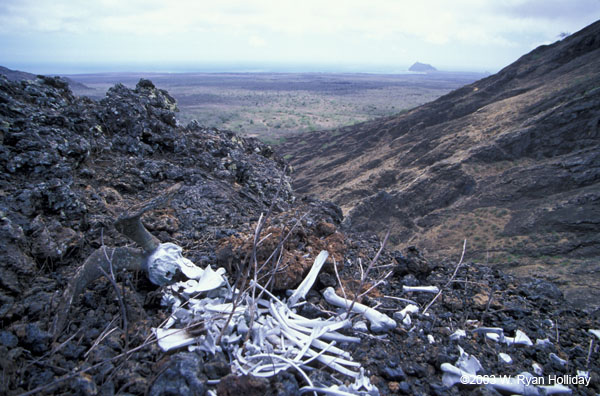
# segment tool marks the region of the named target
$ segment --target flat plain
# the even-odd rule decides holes
[[[76,94],[89,96],[96,99],[102,98],[110,87],[119,82],[131,88],[142,78],[150,79],[159,88],[167,90],[178,102],[180,123],[185,124],[195,119],[204,126],[230,130],[246,136],[255,136],[267,142],[276,144],[290,134],[337,128],[380,117],[399,113],[431,101],[453,90],[483,77],[481,73],[438,72],[426,74],[411,73],[399,74],[338,73],[112,73],[67,75],[71,79],[84,84],[92,89],[80,91],[75,90]]]

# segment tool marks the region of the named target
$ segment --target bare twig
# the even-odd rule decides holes
[[[98,363],[79,370],[73,370],[72,372],[44,385],[39,386],[34,389],[17,396],[28,396],[38,394],[40,394],[45,391],[60,383],[75,377],[80,374],[87,372],[103,365],[121,358],[125,356],[126,357],[156,342],[158,342],[155,338],[132,349],[117,355],[111,358],[102,361]]]
[[[368,275],[377,261],[379,257],[386,245],[391,231],[389,228],[380,247],[376,254],[371,261],[363,274],[361,270],[361,277],[360,282],[358,288],[354,293],[354,297],[351,303],[347,309],[347,315],[349,315],[353,308],[357,300],[366,280]]]
[[[103,228],[101,232],[102,249],[109,267],[109,272],[105,271],[102,267],[99,267],[100,270],[107,279],[108,279],[115,291],[120,309],[121,313],[123,330],[125,335],[125,350],[127,350],[129,346],[128,321],[127,318],[127,312],[125,306],[124,301],[117,285],[116,280],[113,269],[113,260],[114,250],[111,251],[110,258],[107,252],[106,247],[104,244],[103,235]]]
[[[384,295],[383,298],[391,299],[403,302],[414,305],[419,306],[419,304],[413,300],[391,296]]]
[[[372,290],[384,282],[393,272],[394,271],[389,271],[388,273],[376,282],[364,292],[359,295],[358,298],[361,298],[366,295]]]
[[[453,281],[456,276],[459,269],[463,261],[466,249],[467,240],[465,238],[463,245],[463,247],[461,257],[449,281],[445,284],[431,301],[425,308],[422,313],[425,314],[430,307],[439,297],[443,292]]]
[[[481,317],[481,322],[484,323],[484,320],[488,313],[494,297],[495,288],[493,286],[490,288],[490,292],[488,296],[488,301],[486,305],[486,307]]]
[[[84,355],[84,358],[87,358],[92,351],[107,337],[112,333],[118,329],[118,327],[113,327],[113,328],[109,330],[110,327],[113,323],[116,318],[114,318],[105,328],[101,334],[95,340],[92,345]]]
[[[334,263],[334,271],[341,290],[343,295],[344,299],[347,300],[347,296],[343,285],[340,278],[337,268],[337,264],[335,260],[336,259],[333,259]]]
[[[257,254],[258,245],[261,241],[260,236],[267,220],[270,216],[272,212],[281,191],[287,168],[286,164],[281,175],[276,193],[269,207],[266,216],[261,213],[256,227],[253,240],[251,257],[250,258],[251,262],[247,266],[245,273],[240,274],[236,282],[236,285],[240,283],[237,295],[233,300],[232,304],[233,304],[232,310],[228,317],[222,330],[215,341],[217,345],[220,343],[225,330],[230,322],[242,296],[244,295],[244,291],[247,282],[250,276],[250,272],[252,267],[254,268],[254,284],[258,283],[257,282],[258,271]],[[253,324],[255,307],[255,286],[252,289],[252,303],[250,309],[250,324],[249,328],[251,329]],[[274,251],[269,258],[269,261],[275,253]],[[283,246],[283,241],[279,244]]]
[[[586,368],[589,368],[589,364],[593,349],[594,344],[594,340],[593,337],[590,341],[590,343],[587,357],[586,362]]]
[[[102,249],[98,249],[88,257],[82,266],[77,272],[67,287],[64,293],[56,314],[51,331],[55,340],[56,340],[64,328],[67,320],[70,309],[74,299],[83,292],[87,285],[109,271],[109,263],[106,259],[106,252]],[[143,269],[144,257],[138,249],[125,247],[113,248],[106,248],[111,254],[113,267],[118,270],[125,269],[136,271]]]

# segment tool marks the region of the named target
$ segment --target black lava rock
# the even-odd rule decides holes
[[[18,338],[12,333],[9,331],[4,330],[0,330],[0,344],[5,346],[9,348],[13,348],[17,346],[18,342]]]
[[[149,390],[148,395],[153,396],[188,395],[201,396],[205,394],[206,390],[205,382],[198,376],[202,367],[202,361],[199,355],[195,353],[179,353],[172,356],[167,368],[160,374]]]

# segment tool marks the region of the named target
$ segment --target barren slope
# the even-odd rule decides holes
[[[568,297],[599,300],[600,215],[600,21],[555,44],[538,48],[496,74],[457,90],[435,101],[404,114],[348,127],[335,134],[325,131],[302,136],[287,142],[280,152],[292,156],[297,191],[330,199],[341,205],[346,216],[346,224],[358,230],[381,232],[388,227],[392,227],[393,241],[397,246],[416,245],[434,254],[445,254],[445,249],[455,249],[467,237],[469,258],[487,262],[513,262],[513,271],[548,277],[562,282]]]

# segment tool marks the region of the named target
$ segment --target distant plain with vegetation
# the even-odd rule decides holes
[[[119,82],[133,88],[140,78],[148,78],[158,87],[166,90],[177,100],[180,111],[178,117],[181,123],[186,124],[194,119],[204,126],[231,130],[246,136],[255,136],[266,142],[275,144],[285,139],[286,135],[340,127],[388,115],[396,114],[433,100],[450,91],[481,78],[483,74],[473,73],[453,73],[438,72],[426,74],[409,73],[403,74],[332,73],[113,73],[68,75],[72,79],[93,89],[75,93],[98,99],[103,97],[107,89]]]

